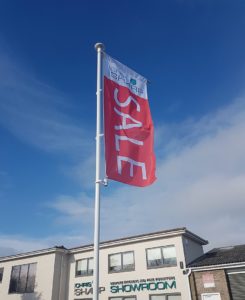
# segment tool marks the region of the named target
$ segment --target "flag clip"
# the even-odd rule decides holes
[[[99,183],[105,186],[106,188],[108,186],[108,182],[107,178],[102,179],[104,180],[99,179],[101,180],[95,181],[95,183]]]
[[[104,136],[104,133],[103,133],[99,134],[99,135],[95,137],[95,140],[97,140],[97,138],[100,138]]]
[[[97,91],[96,90],[96,94],[97,96],[99,92],[100,93],[104,90],[100,89]]]

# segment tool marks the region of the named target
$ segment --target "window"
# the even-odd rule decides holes
[[[31,263],[33,264],[27,264],[15,266],[12,267],[11,277],[10,282],[9,289],[9,293],[30,293],[34,292],[35,283],[36,269],[36,263]]]
[[[127,296],[125,297],[112,297],[108,299],[110,300],[136,300],[136,297],[134,296]]]
[[[176,266],[177,264],[176,255],[175,246],[171,245],[171,246],[160,247],[156,248],[146,249],[147,260],[147,264],[148,268],[152,268],[168,266]]]
[[[181,300],[181,295],[179,294],[173,294],[171,295],[154,295],[150,296],[150,300]]]
[[[0,268],[0,283],[2,283],[3,274],[4,268]]]
[[[220,293],[204,293],[206,294],[201,294],[202,300],[221,300],[221,298]],[[243,299],[243,295],[244,296],[243,294],[242,298],[238,297],[240,298],[236,298],[239,299]]]
[[[128,252],[126,252],[113,254],[109,255],[109,272],[113,272],[130,271],[135,269],[134,258],[134,252],[132,251]]]
[[[93,258],[85,258],[87,259],[82,259],[77,261],[76,264],[76,276],[88,276],[93,275]]]

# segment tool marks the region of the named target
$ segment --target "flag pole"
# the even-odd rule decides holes
[[[96,43],[95,48],[97,52],[97,87],[96,94],[97,98],[96,121],[96,163],[95,186],[95,205],[94,228],[94,264],[93,287],[93,300],[99,300],[99,251],[100,229],[100,184],[103,183],[100,177],[100,138],[102,137],[101,130],[101,110],[102,88],[102,81],[101,77],[102,69],[102,53],[104,49],[104,45],[101,43]]]

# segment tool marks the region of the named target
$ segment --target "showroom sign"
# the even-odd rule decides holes
[[[110,284],[110,292],[114,294],[121,293],[141,292],[148,291],[159,291],[177,289],[175,277],[164,277],[162,278],[157,278],[139,279],[122,281],[112,282]],[[85,295],[85,296],[93,294],[93,290],[92,283],[94,282],[82,282],[80,283],[75,283],[74,292],[75,296],[80,296]],[[99,292],[100,294],[106,291],[106,288],[102,286],[103,287],[99,287]]]
[[[152,291],[156,291],[169,290],[176,289],[176,282],[175,277],[167,277],[163,278],[155,278],[145,279],[135,280],[131,280],[120,282],[111,282],[111,284],[110,289],[111,293],[126,293],[135,292]]]

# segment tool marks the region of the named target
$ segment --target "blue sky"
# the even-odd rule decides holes
[[[93,236],[95,121],[96,56],[94,48],[95,42],[103,42],[109,54],[151,80],[148,93],[155,130],[155,148],[157,160],[157,182],[147,188],[137,188],[111,182],[108,188],[102,189],[101,216],[101,240],[183,226],[209,240],[210,247],[244,243],[245,177],[245,35],[245,2],[241,0],[231,1],[222,0],[111,1],[28,1],[2,0],[0,4],[0,204],[1,211],[0,226],[0,255],[4,255],[62,244],[69,247],[92,242]]]

